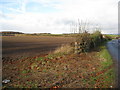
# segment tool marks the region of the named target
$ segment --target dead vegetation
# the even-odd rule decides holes
[[[61,46],[61,47],[56,48],[56,50],[52,53],[56,53],[54,54],[59,53],[64,53],[68,54],[74,51],[74,47],[73,47],[69,44],[64,44],[62,45]]]

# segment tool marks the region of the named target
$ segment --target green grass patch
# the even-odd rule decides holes
[[[35,59],[38,60],[42,61],[46,58],[42,57],[39,57]]]
[[[20,73],[24,74],[29,73],[29,70],[24,70]]]
[[[98,67],[96,71],[95,72],[95,73],[99,72],[103,72],[99,74],[98,74],[95,76],[91,76],[90,79],[85,83],[89,83],[90,87],[93,88],[111,88],[115,86],[115,75],[116,77],[115,72],[115,67],[110,67],[113,65],[113,61],[111,56],[108,51],[105,45],[105,43],[104,43],[99,47],[100,51],[98,54],[97,54],[101,61],[100,62],[100,67]],[[92,73],[94,73],[93,71]]]
[[[62,56],[68,54],[66,53],[56,53],[54,54],[50,54],[45,57],[39,57],[34,60],[43,61],[46,59],[51,59],[51,60]]]
[[[101,52],[100,50],[99,57],[102,59],[101,64],[100,70],[108,69],[108,70],[104,72],[104,73],[100,75],[98,79],[100,80],[101,86],[99,86],[105,88],[108,87],[113,87],[115,84],[115,75],[116,77],[115,72],[115,68],[113,67],[109,68],[112,64],[113,66],[113,62],[112,58],[107,49],[106,46],[100,46]]]
[[[106,68],[113,64],[113,61],[111,56],[106,48],[106,46],[100,46],[101,52],[100,50],[99,56],[103,61],[102,60],[101,65],[104,67],[102,68]]]
[[[114,38],[120,36],[120,35],[117,35],[107,34],[105,35],[112,37],[110,38]]]

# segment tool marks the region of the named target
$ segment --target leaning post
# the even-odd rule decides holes
[[[78,44],[79,43],[75,42],[75,54],[78,54]]]

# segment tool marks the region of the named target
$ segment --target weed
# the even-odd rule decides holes
[[[33,83],[31,81],[27,81],[26,84],[31,85]]]
[[[47,63],[44,61],[40,64],[45,65]]]
[[[44,57],[40,57],[35,60],[38,60],[43,61],[45,58]]]
[[[27,70],[23,70],[22,73],[24,74],[29,72]]]
[[[47,72],[47,70],[45,69],[43,69],[43,72]]]
[[[54,59],[54,56],[52,55],[48,55],[47,58],[50,59]]]
[[[88,81],[86,79],[82,79],[83,83],[86,83]]]
[[[60,77],[59,76],[58,72],[57,74],[55,74],[56,77]]]

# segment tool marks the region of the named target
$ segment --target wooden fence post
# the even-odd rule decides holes
[[[78,44],[78,52],[76,53],[80,54],[81,53],[81,49],[80,42]]]
[[[75,42],[75,54],[80,54],[81,51],[81,47],[79,42]]]
[[[78,44],[79,43],[75,42],[75,54],[78,54]]]

